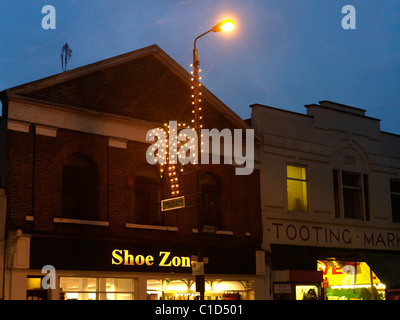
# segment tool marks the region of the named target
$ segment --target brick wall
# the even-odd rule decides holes
[[[108,137],[63,129],[58,129],[56,138],[34,134],[34,128],[31,124],[29,134],[8,130],[7,189],[8,196],[9,228],[20,228],[24,231],[39,234],[72,236],[121,239],[154,239],[156,234],[159,241],[196,241],[197,234],[191,231],[197,228],[196,199],[196,176],[192,166],[188,165],[180,176],[180,189],[186,200],[186,208],[166,212],[166,225],[178,227],[178,232],[158,231],[127,228],[125,224],[134,222],[134,196],[135,192],[134,177],[139,167],[147,163],[145,155],[148,144],[128,140],[126,149],[108,146]],[[250,242],[257,244],[261,238],[259,191],[259,181],[257,169],[249,176],[235,176],[235,167],[228,165],[210,165],[201,165],[201,172],[212,172],[221,183],[222,230],[233,231],[233,235],[211,235],[206,237],[209,241],[230,244],[234,243],[243,244]],[[56,217],[61,217],[62,205],[62,166],[69,155],[79,152],[89,155],[97,165],[99,176],[99,221],[109,221],[109,227],[56,223],[52,221]],[[26,216],[33,216],[33,221],[26,221]],[[246,237],[245,232],[250,232],[252,236]],[[165,195],[168,187],[165,185]]]
[[[25,133],[13,131],[8,131],[7,138],[7,150],[6,173],[6,180],[7,186],[6,190],[8,199],[7,204],[8,210],[8,216],[7,223],[9,228],[16,228],[26,226],[25,221],[25,217],[32,214],[32,175],[33,135]]]

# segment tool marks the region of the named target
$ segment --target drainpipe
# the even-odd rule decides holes
[[[5,238],[6,238],[5,234],[6,215],[6,198],[5,189],[0,189],[0,268],[3,270],[0,270],[0,277],[1,277],[0,281],[2,288],[1,292],[0,293],[0,300],[4,300],[5,288],[5,271],[6,267],[5,262],[6,258],[5,249]]]
[[[33,123],[31,124],[32,128],[33,139],[32,142],[32,195],[31,204],[32,206],[31,211],[31,215],[34,216],[35,192],[35,174],[36,146],[36,125]]]
[[[6,174],[7,144],[7,129],[8,107],[9,104],[7,94],[5,90],[0,92],[1,109],[0,122],[0,283],[1,287],[0,294],[0,300],[3,300],[5,295],[5,273],[6,267],[5,263],[6,257],[5,249],[6,233],[6,218],[7,214],[6,195]]]

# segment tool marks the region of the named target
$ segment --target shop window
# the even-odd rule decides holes
[[[369,200],[368,179],[368,175],[364,174],[364,175],[358,173],[342,172],[339,170],[333,170],[333,175],[334,179],[333,183],[334,187],[335,217],[338,218],[342,217],[352,219],[369,220]]]
[[[92,278],[70,277],[60,277],[60,299],[63,300],[134,300],[134,280],[129,278]]]
[[[198,298],[198,294],[193,286],[194,284],[194,280],[158,279],[147,279],[147,300],[194,300]]]
[[[62,216],[67,218],[84,219],[95,220],[98,216],[98,170],[96,165],[90,157],[83,154],[78,153],[70,156],[65,162],[63,166],[62,179]]]
[[[287,186],[288,208],[289,211],[306,212],[308,211],[307,196],[307,187],[306,168],[297,166],[287,165]]]
[[[391,180],[390,183],[391,200],[392,212],[392,216],[393,222],[400,222],[400,180]]]
[[[217,226],[216,227],[221,229],[221,188],[219,183],[213,175],[209,173],[205,173],[200,176],[201,200],[201,212],[203,220],[203,225]]]
[[[43,289],[41,285],[42,277],[38,277],[28,276],[27,279],[27,300],[47,300],[48,298],[48,290]]]
[[[345,173],[345,171],[342,175],[343,191],[343,196],[344,216],[345,218],[358,219],[362,219],[361,198],[361,194],[360,175],[352,173]]]
[[[365,220],[369,221],[370,220],[369,205],[369,189],[368,176],[369,175],[365,174],[363,176],[363,188],[364,204],[365,216]]]
[[[195,280],[183,279],[184,280],[172,279],[147,279],[147,300],[196,300],[199,298],[199,294],[196,290]],[[205,282],[205,300],[254,300],[254,292],[253,288],[254,284],[252,281],[244,280],[240,281],[228,280],[230,281],[206,279]]]
[[[161,208],[162,186],[159,172],[153,167],[149,165],[145,165],[139,169],[135,177],[135,222],[141,224],[162,225],[163,221],[161,213]]]
[[[339,181],[339,174],[338,170],[333,170],[333,176],[334,194],[335,213],[335,217],[337,218],[340,218],[340,200]]]
[[[319,300],[319,287],[315,285],[296,285],[296,300]]]
[[[334,258],[323,260],[317,260],[318,270],[323,272],[323,284],[326,298],[329,300],[384,300],[386,287],[380,280],[366,262],[344,261],[335,260]]]

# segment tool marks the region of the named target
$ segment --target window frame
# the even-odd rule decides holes
[[[71,153],[65,160],[62,166],[61,183],[62,188],[61,203],[61,218],[84,220],[90,220],[95,221],[99,220],[100,211],[99,199],[100,201],[100,179],[98,166],[91,156],[84,153]],[[82,176],[83,173],[91,178],[90,181],[90,189],[92,190],[83,195],[78,191],[83,186],[79,185],[77,188],[77,182],[70,183],[77,176]],[[90,215],[86,210],[81,209],[79,210],[72,210],[71,208],[77,206],[75,205],[68,204],[68,201],[80,203],[85,203],[85,199],[90,201],[88,203],[92,202]],[[71,164],[71,161],[82,161],[83,165]]]
[[[286,182],[286,190],[285,188],[286,194],[286,200],[287,208],[288,212],[293,213],[309,214],[309,190],[308,171],[308,167],[304,165],[299,164],[287,163],[285,168]],[[305,182],[306,188],[306,209],[305,211],[291,210],[289,208],[289,201],[288,184],[288,180],[294,181]],[[294,167],[301,168],[305,170],[305,179],[301,179],[288,177],[288,167]]]
[[[390,189],[391,207],[392,222],[395,223],[400,223],[400,212],[397,212],[397,219],[395,219],[395,215],[393,209],[393,202],[392,197],[395,196],[400,198],[400,192],[398,192],[392,191],[392,182],[395,182],[400,184],[400,179],[390,179],[389,183],[390,183],[389,187]]]
[[[149,170],[149,167],[143,165],[137,172],[134,176],[134,202],[133,206],[134,212],[134,218],[133,220],[135,224],[149,225],[164,226],[166,225],[166,218],[161,209],[161,202],[164,197],[164,185],[163,180],[159,176],[156,182],[156,173],[159,174],[154,170],[154,176],[147,175],[146,170]],[[157,221],[153,221],[149,218],[153,215],[148,216],[141,214],[138,209],[139,204],[137,200],[138,200],[138,193],[141,191],[145,192],[152,189],[152,188],[157,187],[157,192],[156,190],[158,200],[157,203],[148,201],[142,202],[144,204],[150,207],[152,206],[157,207]],[[150,166],[151,170],[153,170]]]
[[[369,181],[368,174],[360,172],[355,172],[347,170],[337,169],[334,168],[332,172],[333,176],[334,202],[334,214],[335,218],[340,219],[348,219],[360,221],[370,221],[370,208],[369,185]],[[360,214],[360,218],[352,217],[345,217],[344,189],[353,190],[359,190]],[[343,174],[348,174],[357,175],[358,183],[358,187],[350,186],[345,186],[343,182]],[[335,187],[337,187],[337,195],[336,192]],[[337,203],[340,206],[337,209]],[[335,182],[335,178],[337,179]]]
[[[104,300],[108,300],[107,297],[108,294],[120,294],[131,295],[131,299],[128,300],[135,300],[137,292],[137,279],[135,278],[126,277],[98,276],[64,276],[58,276],[58,288],[60,296],[63,295],[64,297],[68,294],[87,295],[89,298],[89,294],[93,296],[94,295],[96,299],[75,299],[81,301],[92,300],[96,300],[100,301]],[[62,284],[62,278],[79,279],[81,280],[86,279],[94,279],[95,288],[91,290],[86,289],[78,290],[62,290],[61,286]],[[100,282],[107,283],[107,279],[114,279],[112,280],[120,279],[127,280],[131,281],[132,291],[122,290],[115,290],[113,291],[101,290]],[[119,301],[117,299],[112,301]],[[127,299],[120,299],[123,300],[127,300]],[[74,298],[70,300],[75,300]]]
[[[342,188],[343,210],[343,216],[345,219],[349,219],[364,220],[365,216],[365,209],[363,203],[364,202],[363,195],[363,182],[362,175],[360,174],[355,173],[346,171],[342,171]],[[359,217],[361,218],[357,218],[355,214],[354,217],[346,216],[345,195],[345,190],[357,191],[356,194],[358,195]],[[357,186],[347,185],[345,185],[344,180],[344,175],[352,175],[356,177],[357,179]],[[354,203],[354,197],[352,197]]]
[[[201,194],[201,206],[200,206],[202,221],[202,225],[210,225],[214,226],[218,229],[222,229],[223,225],[222,216],[222,187],[220,181],[215,174],[209,172],[205,172],[200,175],[199,187]],[[218,204],[215,208],[210,208],[210,203],[217,198]],[[203,179],[208,177],[207,176],[211,177],[211,178],[215,184],[211,183],[205,183]]]

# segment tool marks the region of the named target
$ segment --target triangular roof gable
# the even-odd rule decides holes
[[[108,113],[112,113],[152,122],[164,123],[170,120],[187,121],[191,120],[191,75],[155,44],[147,47],[45,78],[6,90],[9,97],[15,95],[49,103],[55,103],[59,105],[72,106]],[[250,126],[230,109],[206,88],[202,86],[203,98],[205,105],[205,127],[227,128],[250,128]]]

